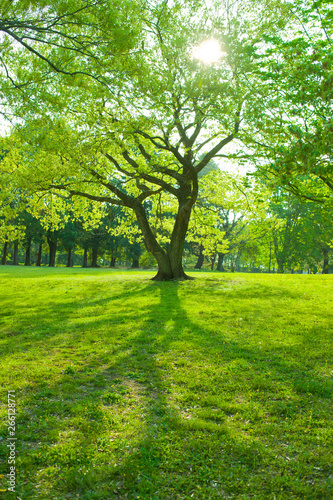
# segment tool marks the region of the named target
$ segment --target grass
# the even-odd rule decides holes
[[[0,267],[1,423],[0,457],[2,462],[2,489],[7,487],[8,460],[7,391],[14,390],[18,413],[16,417],[16,493],[2,492],[3,499],[82,500],[139,499],[149,500],[212,499],[333,499],[332,380],[333,287],[332,276],[197,273],[195,281],[162,283],[150,282],[151,272],[78,269],[20,268]]]

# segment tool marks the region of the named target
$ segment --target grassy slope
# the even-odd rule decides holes
[[[97,270],[1,267],[0,275],[1,412],[5,418],[8,389],[15,389],[18,406],[17,430],[18,468],[17,494],[22,499],[142,499],[146,500],[191,499],[333,499],[332,382],[333,285],[332,276],[278,275],[197,273],[195,282],[159,283],[148,281],[152,273]],[[1,427],[0,456],[4,473],[8,473],[6,440],[7,430],[4,417]],[[2,493],[4,499],[16,498],[12,493]]]

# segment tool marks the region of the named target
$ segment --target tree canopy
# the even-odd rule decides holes
[[[263,175],[275,185],[281,185],[302,198],[324,203],[332,199],[333,181],[332,161],[333,157],[332,145],[333,141],[332,115],[333,85],[332,75],[333,55],[333,2],[325,0],[314,2],[299,0],[291,3],[290,16],[290,23],[287,30],[276,35],[269,34],[266,38],[266,44],[259,76],[260,81],[265,82],[265,90],[261,95],[262,102],[260,114],[252,116],[258,131],[255,137],[250,135],[245,142],[253,152],[252,158],[258,170],[259,175]]]
[[[45,203],[55,205],[54,217],[61,217],[62,205],[70,197],[77,212],[90,211],[91,201],[125,207],[134,213],[148,249],[154,255],[159,267],[156,280],[186,279],[182,264],[183,249],[192,211],[198,198],[200,174],[212,159],[223,159],[234,155],[233,143],[247,146],[240,156],[253,159],[260,173],[269,183],[278,182],[298,193],[305,182],[311,184],[311,199],[326,200],[330,186],[330,154],[328,141],[330,92],[317,89],[327,87],[330,35],[327,23],[329,12],[326,4],[316,17],[326,38],[322,39],[314,26],[311,43],[296,30],[305,23],[297,18],[297,9],[312,22],[312,11],[306,2],[289,3],[269,0],[221,1],[208,5],[200,0],[180,1],[107,2],[102,0],[74,2],[68,0],[50,5],[46,2],[26,2],[17,11],[10,2],[0,28],[3,32],[3,80],[16,86],[14,103],[9,87],[2,88],[11,111],[16,117],[16,131],[3,143],[9,152],[3,161],[5,175],[15,163],[15,176],[22,191],[33,191],[37,212]],[[146,211],[146,202],[159,203],[169,204],[173,219],[169,240],[161,239]],[[221,59],[208,64],[196,58],[194,52],[201,43],[213,38],[221,48]],[[311,49],[315,53],[320,51],[319,71],[315,59],[307,68],[308,88],[300,91],[297,69]],[[325,184],[319,196],[313,190],[314,175]],[[318,147],[306,163],[311,136]],[[299,61],[294,63],[291,53],[296,48]],[[327,109],[326,117],[317,118]]]

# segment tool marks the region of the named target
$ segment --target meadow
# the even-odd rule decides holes
[[[260,499],[264,500],[301,499],[333,499],[333,404],[333,367],[332,350],[333,328],[333,277],[329,275],[284,275],[190,272],[195,281],[159,283],[150,281],[153,272],[100,269],[33,268],[2,266],[0,272],[1,433],[0,444],[1,474],[0,489],[6,490],[9,466],[8,390],[15,398],[16,492],[2,491],[2,499],[81,500],[137,499],[158,500]]]

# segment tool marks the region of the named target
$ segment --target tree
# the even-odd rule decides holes
[[[32,215],[26,210],[24,210],[19,214],[18,219],[19,224],[24,228],[24,236],[22,240],[22,244],[25,250],[25,265],[30,267],[31,263],[31,247],[33,240],[40,244],[44,238],[44,232],[39,220]]]
[[[322,267],[324,273],[328,268],[328,256],[331,251],[332,243],[333,229],[330,210],[314,202],[302,202],[290,192],[279,189],[271,195],[266,220],[263,225],[266,233],[262,242],[265,248],[262,254],[267,256],[269,247],[269,268],[272,261],[272,250],[276,259],[279,274],[288,270],[292,272],[296,269],[303,269],[305,265],[314,268]]]
[[[67,262],[66,267],[72,267],[72,252],[77,242],[79,234],[79,228],[77,223],[72,221],[68,221],[62,229],[59,236],[61,241],[61,245],[67,253]]]
[[[261,193],[262,189],[259,185],[251,185],[247,178],[233,173],[218,170],[208,173],[202,180],[197,204],[190,232],[192,241],[196,241],[201,245],[203,254],[210,255],[212,270],[218,255],[217,270],[224,271],[223,262],[226,255],[235,253],[235,260],[239,258],[241,250],[246,242],[257,237],[254,225],[265,216],[265,205],[259,196],[269,193]],[[244,230],[252,223],[250,231]]]
[[[136,20],[141,9],[140,2],[121,0],[110,2],[106,0],[55,0],[51,2],[44,0],[4,0],[0,6],[0,32],[2,36],[0,41],[1,89],[5,97],[13,90],[25,91],[48,83],[55,73],[72,78],[71,85],[75,77],[88,76],[102,85],[109,86],[112,78],[107,72],[101,73],[101,66],[109,70],[117,56],[124,54],[132,49],[138,32]],[[18,97],[16,92],[12,98]],[[29,92],[24,95],[29,96]]]
[[[113,91],[90,84],[75,92],[75,96],[67,87],[61,97],[66,101],[67,113],[50,115],[50,109],[38,119],[27,121],[21,131],[26,141],[35,144],[30,163],[38,174],[38,165],[47,163],[50,169],[35,180],[39,188],[59,190],[71,197],[79,196],[91,200],[123,206],[133,210],[145,240],[146,247],[154,256],[158,264],[157,280],[187,279],[182,266],[183,248],[192,210],[198,195],[198,176],[213,157],[228,156],[227,145],[236,138],[242,124],[254,110],[256,100],[253,93],[248,91],[248,82],[256,79],[257,63],[253,55],[253,45],[263,42],[263,33],[280,29],[284,21],[276,23],[276,12],[266,12],[264,2],[236,1],[231,8],[228,2],[222,2],[211,7],[202,7],[201,2],[192,0],[185,5],[181,2],[150,4],[143,12],[140,50],[123,60],[118,82],[113,77]],[[145,200],[159,196],[171,196],[176,202],[176,211],[173,227],[168,245],[162,247],[150,224],[144,206]],[[192,57],[191,51],[199,42],[213,36],[220,41],[224,55],[218,63],[207,65]],[[215,9],[221,9],[222,15],[217,17]]]
[[[333,29],[332,2],[325,0],[316,1],[292,0],[290,12],[290,28],[287,33],[278,36],[270,34],[266,37],[266,50],[259,57],[263,57],[259,75],[262,82],[261,109],[252,119],[258,130],[258,134],[244,137],[244,141],[251,151],[243,151],[245,159],[251,157],[257,168],[257,173],[271,184],[280,186],[303,199],[308,199],[323,204],[332,199],[333,183],[333,129],[332,125],[333,119],[333,81],[331,69],[333,62]]]

